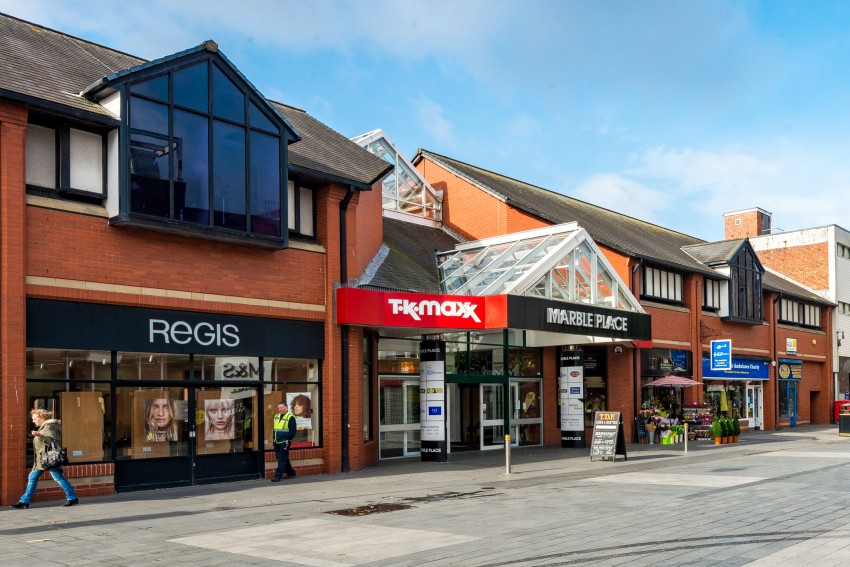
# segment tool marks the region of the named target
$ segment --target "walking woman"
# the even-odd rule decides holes
[[[42,457],[46,450],[45,438],[49,437],[61,444],[61,429],[60,420],[52,419],[52,412],[42,409],[35,409],[30,412],[32,421],[38,429],[30,432],[33,437],[34,457],[33,468],[29,476],[26,492],[21,496],[20,501],[11,507],[18,509],[27,509],[36,490],[37,483],[44,470],[41,464]],[[64,475],[61,468],[55,468],[48,471],[65,493],[67,501],[63,506],[72,506],[78,504],[78,499],[71,485]]]

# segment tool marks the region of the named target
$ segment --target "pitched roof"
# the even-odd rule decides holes
[[[724,277],[710,266],[717,261],[731,258],[740,248],[746,240],[730,240],[711,243],[591,204],[456,160],[421,148],[413,162],[426,157],[514,207],[535,215],[554,224],[559,224],[574,221],[587,231],[596,242],[637,258],[687,272],[693,272],[716,278]],[[831,304],[811,290],[773,272],[766,271],[762,282],[764,289],[790,295],[817,303]]]
[[[385,217],[383,217],[383,243],[390,251],[367,285],[377,286],[397,290],[411,290],[436,293],[440,293],[440,284],[435,255],[435,250],[443,251],[450,250],[460,241],[442,229]]]
[[[707,265],[726,264],[733,258],[744,244],[745,239],[733,239],[729,240],[684,246],[684,250],[693,257],[700,262]]]
[[[587,230],[595,242],[615,249],[632,256],[683,270],[712,275],[711,270],[681,250],[683,246],[705,242],[699,239],[640,220],[499,174],[426,150],[420,149],[415,161],[425,156],[517,208],[537,216],[554,224],[560,224],[574,221]]]
[[[50,107],[56,105],[67,107],[67,111],[80,111],[97,115],[108,116],[107,111],[79,96],[85,88],[100,78],[143,62],[144,60],[103,46],[0,13],[0,96],[39,106]]]
[[[135,67],[142,69],[151,62],[100,45],[0,13],[0,99],[7,99],[35,108],[97,120],[114,120],[106,110],[79,95],[88,88],[108,77],[119,76]],[[304,139],[289,146],[290,162],[294,168],[342,182],[351,183],[363,189],[369,188],[388,172],[391,166],[299,109],[270,101],[272,105],[297,131]],[[164,56],[163,61],[197,49],[193,47],[185,52]]]

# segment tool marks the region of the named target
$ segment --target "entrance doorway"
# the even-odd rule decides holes
[[[149,386],[116,387],[116,426],[118,437],[116,444],[115,480],[117,492],[193,485],[260,478],[263,471],[257,416],[259,407],[257,387],[167,387],[158,384]]]
[[[420,382],[418,375],[409,377],[385,376],[379,377],[379,454],[381,459],[411,456],[419,454],[421,446],[420,437]]]
[[[746,417],[748,420],[750,429],[757,430],[764,430],[763,415],[763,388],[759,385],[748,385],[746,388]]]

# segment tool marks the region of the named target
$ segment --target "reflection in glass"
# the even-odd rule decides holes
[[[208,112],[208,97],[207,62],[205,61],[177,71],[173,72],[173,90],[174,104],[186,107],[204,113]]]
[[[215,121],[213,125],[213,194],[214,198],[213,209],[215,226],[243,231],[247,229],[246,213],[245,129],[219,121]]]

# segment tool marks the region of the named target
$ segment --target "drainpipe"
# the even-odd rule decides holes
[[[349,325],[341,325],[340,331],[341,335],[341,427],[341,472],[349,472],[349,422],[348,418],[349,404],[348,388],[349,384]],[[347,285],[347,237],[346,214],[349,204],[354,195],[355,189],[353,185],[349,185],[347,192],[339,207],[340,245],[340,281],[342,285]]]
[[[777,305],[783,294],[777,294],[773,302],[772,325],[773,330],[772,345],[772,351],[771,355],[774,378],[774,394],[775,398],[774,409],[775,413],[774,430],[779,430],[779,405],[780,397],[778,377],[777,340],[777,332],[778,316]]]
[[[632,352],[633,383],[634,413],[636,417],[640,408],[638,402],[638,391],[639,379],[638,375],[639,349],[633,347]],[[639,259],[633,268],[631,275],[631,290],[633,294],[636,292],[635,276],[643,261]]]

